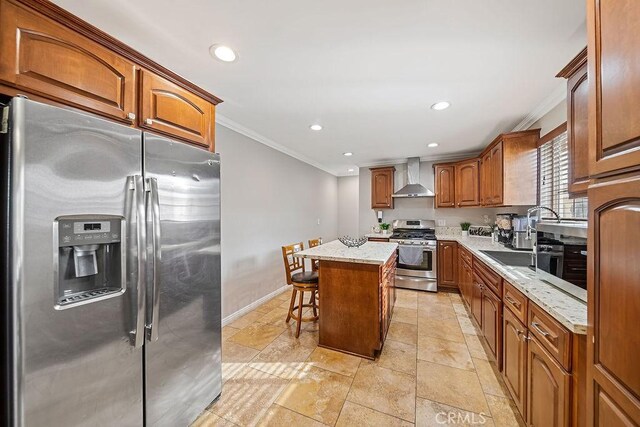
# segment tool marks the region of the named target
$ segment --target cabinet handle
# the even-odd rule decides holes
[[[131,112],[130,111],[127,115],[127,118],[133,121],[136,117],[135,113]]]
[[[532,327],[545,337],[548,337],[550,334],[542,329],[541,329],[540,325],[536,322],[532,322],[531,325]]]
[[[505,300],[515,307],[519,309],[520,309],[521,305],[521,304],[510,297],[511,296],[505,295]]]
[[[145,119],[145,124],[150,125],[151,125],[153,124],[153,120],[149,118]]]

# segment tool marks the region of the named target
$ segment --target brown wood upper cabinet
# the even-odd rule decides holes
[[[145,70],[141,70],[140,74],[141,86],[139,126],[154,131],[187,140],[208,148],[214,146],[214,137],[215,109],[214,105],[169,81]]]
[[[569,179],[569,191],[572,196],[582,196],[586,195],[589,177],[588,142],[588,86],[587,63],[587,49],[585,48],[556,76],[567,78],[567,131],[569,155],[568,175]]]
[[[437,260],[438,264],[437,269],[437,280],[439,286],[452,287],[458,287],[458,280],[457,276],[458,270],[458,253],[457,255],[458,245],[456,241],[438,241],[437,252]]]
[[[640,2],[633,0],[619,0],[614,2],[598,0],[587,0],[589,99],[589,171],[591,175],[601,176],[625,170],[640,169],[640,105],[640,37],[638,37],[638,22],[640,22]]]
[[[455,168],[455,195],[456,207],[463,207],[480,206],[480,201],[479,176],[480,164],[479,159],[472,159],[456,163]]]
[[[395,167],[382,167],[378,168],[371,168],[371,205],[372,209],[393,209],[393,200],[392,196],[394,188],[394,177]]]
[[[4,0],[0,2],[0,50],[2,54],[0,61],[0,79],[5,84],[15,88],[21,93],[45,97],[127,123],[131,123],[135,120],[136,98],[135,64],[86,37],[16,2]]]
[[[436,186],[435,207],[440,208],[455,207],[455,164],[443,164],[441,165],[435,165],[435,180]]]
[[[480,194],[481,206],[536,205],[537,193],[536,186],[531,184],[537,182],[537,143],[539,139],[539,129],[501,134],[488,146],[482,154]]]

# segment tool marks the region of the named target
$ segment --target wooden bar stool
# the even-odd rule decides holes
[[[299,258],[292,256],[297,252],[302,251],[304,247],[302,242],[282,247],[282,251],[286,274],[287,283],[293,286],[293,289],[286,321],[288,323],[292,318],[297,321],[296,338],[299,337],[301,325],[302,322],[310,322],[318,320],[318,309],[315,296],[318,290],[318,273],[314,271],[312,272],[306,272],[303,258]],[[313,317],[302,317],[304,307],[309,307],[313,309]],[[303,298],[305,292],[310,292],[311,294],[309,303],[305,304]],[[298,303],[296,306],[296,297],[299,292]]]
[[[321,245],[323,242],[321,237],[320,237],[316,239],[312,239],[308,240],[309,249],[310,248],[315,247]],[[311,260],[311,268],[313,272],[317,272],[319,267],[319,260]],[[315,295],[316,303],[317,306],[318,304],[319,295],[319,291],[318,290]],[[310,298],[309,303],[311,303],[311,299]]]

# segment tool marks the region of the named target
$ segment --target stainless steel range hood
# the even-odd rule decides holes
[[[433,197],[435,196],[434,192],[426,188],[419,183],[420,173],[420,158],[418,157],[408,158],[407,169],[407,184],[399,190],[394,193],[391,197],[397,198],[420,197]]]

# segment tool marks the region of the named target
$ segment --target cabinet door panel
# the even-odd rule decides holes
[[[135,99],[135,65],[85,37],[34,12],[5,1],[0,4],[0,49],[2,56],[0,63],[0,80],[25,91],[94,112],[112,118],[130,123],[129,114],[136,112]]]
[[[481,170],[480,190],[481,192],[481,203],[483,206],[487,206],[491,205],[493,201],[492,196],[492,190],[493,186],[492,181],[493,180],[492,165],[491,151],[486,153],[482,159]]]
[[[371,203],[373,209],[393,209],[393,200],[392,196],[393,190],[393,180],[395,168],[379,168],[371,169]]]
[[[640,335],[637,330],[640,320],[638,305],[640,298],[640,264],[636,261],[640,250],[640,175],[625,177],[619,180],[593,185],[589,188],[589,247],[591,252],[588,258],[588,316],[591,325],[587,342],[587,353],[588,385],[597,384],[596,389],[587,389],[588,400],[594,404],[586,406],[591,410],[599,399],[597,388],[601,389],[633,418],[640,425],[640,365],[634,362],[640,352]]]
[[[141,80],[141,111],[139,124],[141,127],[189,141],[214,151],[214,137],[215,107],[207,101],[163,78],[150,72],[144,70],[140,72]]]
[[[640,113],[640,37],[638,37],[638,22],[640,22],[640,3],[636,0],[618,0],[614,1],[588,0],[588,26],[589,30],[588,53],[589,75],[589,92],[590,99],[589,106],[590,145],[589,152],[591,174],[602,174],[626,168],[637,168],[640,164],[640,121],[638,117]]]
[[[436,194],[435,203],[435,207],[438,208],[455,207],[455,165],[436,165],[435,168]]]
[[[569,166],[568,170],[569,178],[569,190],[572,195],[576,195],[583,196],[586,192],[589,178],[588,145],[588,88],[587,65],[585,64],[573,75],[568,79],[568,93],[567,102],[568,114],[567,118],[569,161]]]
[[[438,251],[437,255],[438,263],[438,285],[453,286],[457,287],[457,242],[438,241]]]
[[[456,194],[456,206],[460,207],[467,206],[479,206],[480,195],[479,194],[479,162],[476,158],[472,160],[463,162],[456,164],[455,170],[456,186],[455,184]]]
[[[545,351],[534,337],[528,343],[528,349],[527,402],[527,422],[529,426],[563,427],[569,425],[570,411],[570,375],[564,371],[560,365]]]
[[[503,320],[503,375],[505,383],[513,398],[521,414],[525,415],[526,391],[527,353],[527,329],[509,310],[505,310]]]
[[[503,147],[501,142],[491,149],[491,176],[492,174],[491,183],[491,205],[499,205],[503,204],[503,179],[504,181],[503,172],[504,174],[503,165]]]
[[[496,361],[499,370],[501,369],[502,361],[501,353],[502,337],[502,304],[500,299],[491,291],[485,287],[482,293],[482,330],[486,341]]]
[[[480,327],[482,327],[482,291],[483,283],[481,278],[477,274],[473,273],[472,275],[471,298],[471,311],[474,318]]]

